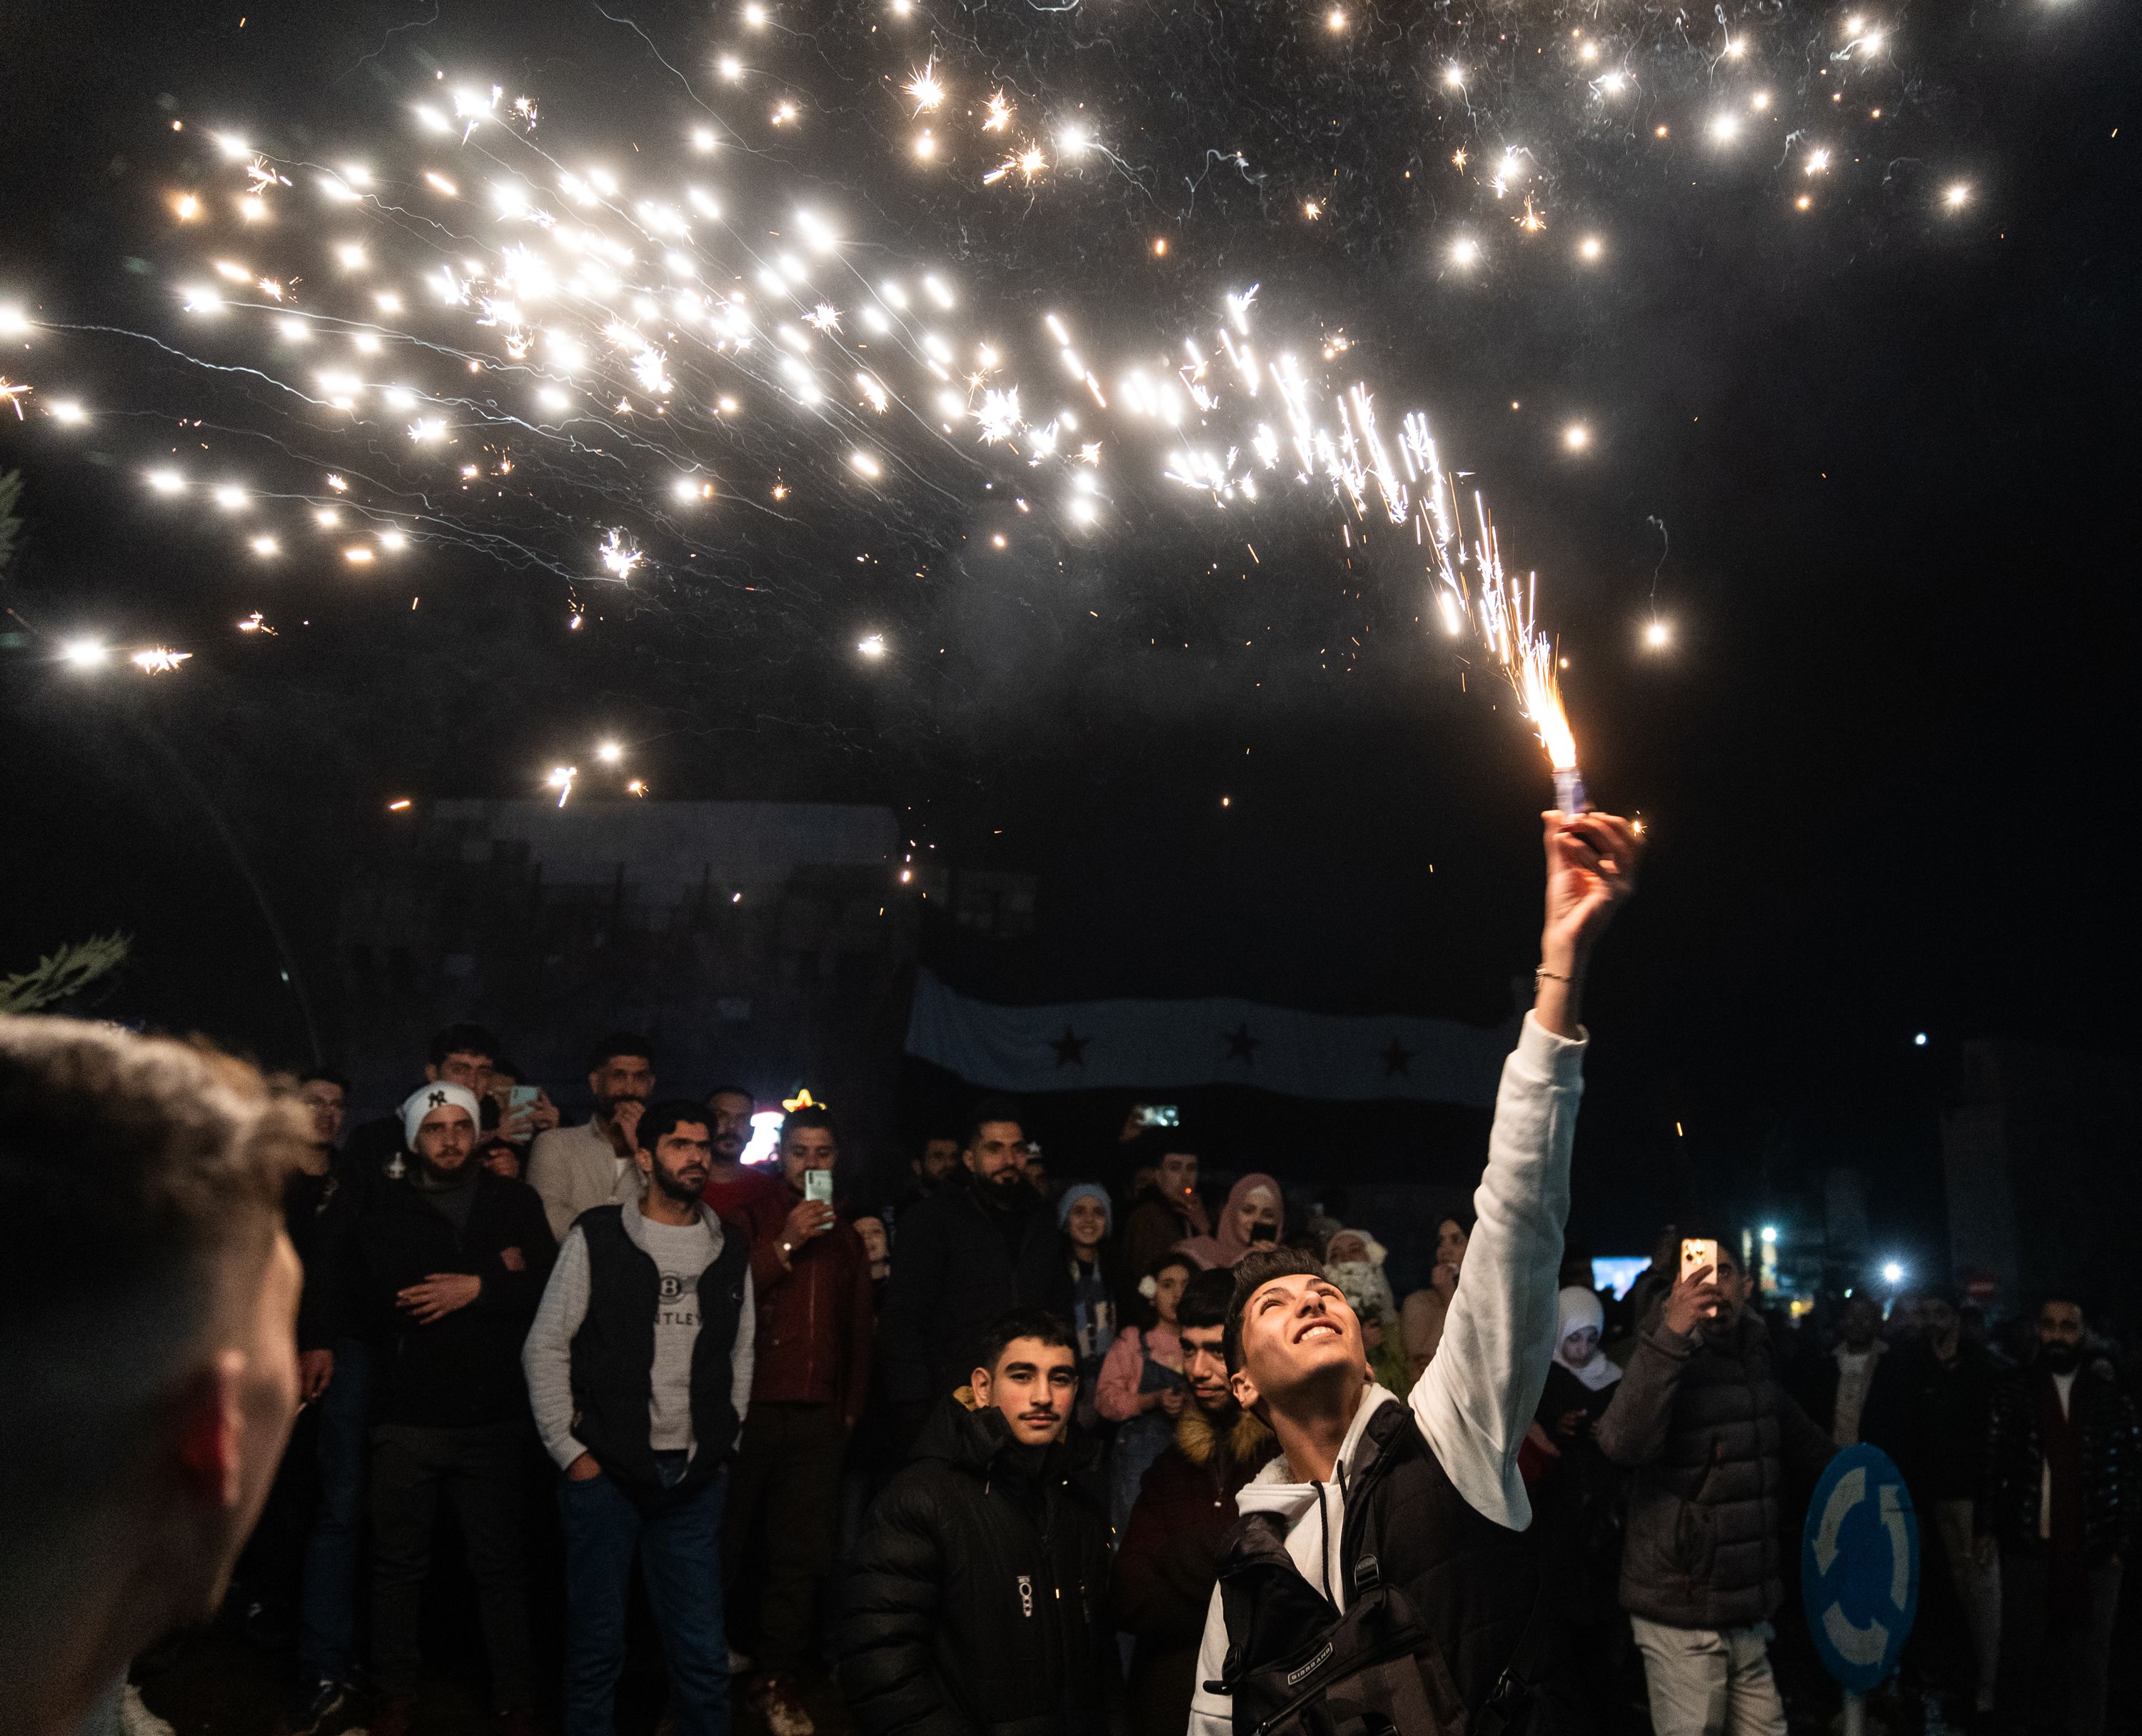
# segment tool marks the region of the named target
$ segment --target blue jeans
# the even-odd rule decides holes
[[[567,1622],[564,1725],[565,1736],[613,1736],[615,1691],[624,1659],[629,1575],[635,1549],[669,1668],[671,1709],[677,1736],[729,1736],[729,1666],[723,1613],[719,1541],[726,1480],[725,1467],[681,1503],[665,1503],[657,1513],[645,1513],[605,1473],[581,1481],[560,1476],[559,1496],[566,1559]],[[687,1457],[676,1452],[655,1456],[665,1485],[674,1488],[684,1477]]]
[[[368,1348],[361,1340],[343,1339],[335,1343],[333,1376],[318,1403],[318,1506],[306,1546],[303,1567],[298,1658],[301,1675],[308,1681],[347,1680],[357,1659],[357,1588],[368,1440]]]

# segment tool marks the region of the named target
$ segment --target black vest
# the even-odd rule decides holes
[[[570,1382],[575,1412],[573,1431],[605,1471],[629,1491],[643,1496],[659,1496],[662,1487],[651,1445],[649,1412],[656,1318],[660,1306],[660,1274],[654,1260],[626,1234],[619,1204],[591,1208],[575,1220],[585,1239],[590,1268],[587,1312],[570,1344]],[[733,1453],[739,1424],[732,1403],[732,1365],[749,1268],[748,1246],[742,1234],[724,1225],[721,1251],[696,1280],[700,1322],[690,1364],[690,1403],[695,1449],[681,1489],[688,1491],[705,1482]]]
[[[1421,1668],[1435,1731],[1488,1730],[1525,1724],[1531,1687],[1544,1679],[1544,1623],[1532,1620],[1539,1590],[1535,1549],[1530,1534],[1507,1530],[1478,1512],[1460,1494],[1422,1436],[1409,1405],[1385,1402],[1370,1417],[1354,1460],[1340,1546],[1350,1610],[1377,1585],[1391,1588],[1404,1613],[1426,1633]],[[1225,1679],[1233,1696],[1235,1730],[1253,1732],[1277,1710],[1276,1699],[1310,1688],[1335,1623],[1332,1606],[1286,1555],[1278,1523],[1260,1514],[1241,1521],[1219,1574],[1229,1640]]]

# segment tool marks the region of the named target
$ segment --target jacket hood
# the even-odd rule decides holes
[[[1236,1494],[1237,1511],[1246,1516],[1254,1512],[1271,1513],[1279,1517],[1289,1528],[1307,1511],[1318,1506],[1317,1485],[1297,1480],[1283,1452],[1269,1461]],[[1335,1476],[1342,1483],[1350,1481],[1361,1442],[1370,1420],[1384,1405],[1400,1403],[1396,1395],[1381,1385],[1367,1383],[1336,1458]]]
[[[1192,1463],[1202,1468],[1212,1462],[1219,1447],[1220,1437],[1212,1419],[1193,1402],[1186,1405],[1173,1431],[1173,1442]],[[1271,1437],[1271,1430],[1253,1414],[1236,1407],[1231,1424],[1226,1428],[1226,1456],[1233,1464],[1243,1464],[1257,1456]]]

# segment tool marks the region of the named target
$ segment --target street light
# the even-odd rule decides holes
[[[1881,1269],[1882,1275],[1885,1282],[1893,1286],[1901,1283],[1905,1275],[1905,1269],[1900,1263],[1892,1260],[1884,1263]]]

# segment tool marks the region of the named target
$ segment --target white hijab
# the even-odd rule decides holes
[[[1603,1307],[1595,1292],[1572,1285],[1559,1292],[1559,1317],[1552,1360],[1572,1373],[1589,1390],[1598,1392],[1620,1380],[1622,1371],[1597,1348],[1589,1360],[1580,1367],[1567,1361],[1563,1350],[1569,1334],[1588,1327],[1596,1333],[1604,1328]]]

